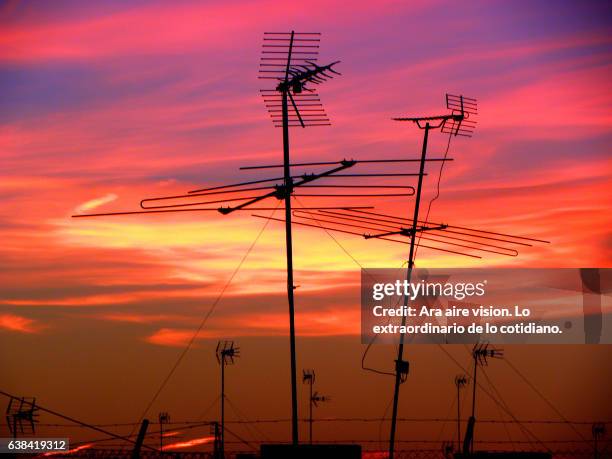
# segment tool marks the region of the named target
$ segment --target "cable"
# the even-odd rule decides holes
[[[502,407],[503,410],[507,412],[510,416],[524,432],[526,432],[530,435],[542,446],[548,451],[550,452],[550,449],[534,434],[528,429],[510,412],[484,387],[481,383],[477,383],[477,387],[479,388],[487,395],[497,404]],[[466,374],[470,373],[456,360],[441,344],[437,344],[437,345],[460,369]]]
[[[236,438],[242,443],[246,445],[250,448],[256,451],[259,449],[250,442],[246,440],[245,440],[236,434],[225,426],[224,425],[224,430],[228,432]]]
[[[491,389],[497,396],[501,404],[506,407],[506,411],[510,412],[509,408],[505,401],[488,375],[486,370],[483,366],[482,372]],[[514,444],[507,425],[504,422],[503,426],[508,438],[512,444],[513,449],[516,450],[516,446]],[[504,418],[499,404],[496,407],[498,411],[500,418]]]
[[[83,422],[71,417],[62,414],[58,412],[41,406],[29,401],[21,399],[4,391],[0,390],[0,394],[10,398],[20,400],[24,403],[29,404],[34,409],[45,412],[82,426],[105,434],[114,438],[129,442],[130,443],[135,444],[136,442],[128,437],[121,436],[101,428],[97,427],[94,425]],[[142,447],[157,451],[157,449],[143,444]]]
[[[319,227],[325,231],[325,232],[351,260],[365,272],[372,277],[371,275],[355,257],[334,237],[326,227],[322,226],[321,222],[313,214],[311,218],[316,222]],[[365,360],[370,348],[374,343],[377,338],[376,334],[368,344],[362,356],[361,365],[362,369],[368,371],[378,374],[384,375],[395,376],[395,373],[393,373],[365,366]],[[300,200],[295,196],[296,201],[300,204],[301,207],[304,207]]]
[[[441,441],[442,437],[443,434],[447,424],[447,422],[443,422],[437,437],[437,441]],[[456,401],[454,396],[453,395],[451,405],[447,413],[447,417],[450,417],[450,414],[453,412],[456,405]]]
[[[433,202],[439,198],[440,194],[440,187],[442,175],[446,161],[447,156],[449,152],[452,137],[452,133],[449,133],[448,140],[445,152],[443,157],[444,159],[441,163],[438,177],[436,194],[429,202],[427,211],[425,221],[429,221],[429,216]],[[422,234],[422,232],[419,232],[418,241],[417,239],[415,250],[414,258],[415,260],[419,248]]]
[[[387,405],[385,409],[382,417],[380,420],[378,428],[378,439],[379,447],[383,448],[382,441],[382,426],[385,420],[387,420],[386,417],[390,407],[393,401],[393,397],[392,397]]]
[[[572,429],[581,439],[586,441],[586,439],[580,431],[560,412],[553,403],[548,400],[537,388],[537,387],[528,380],[524,374],[519,371],[506,357],[504,360],[510,367],[527,385],[534,390],[539,397],[547,403],[564,422],[569,425]]]
[[[596,422],[602,422],[605,424],[612,424],[612,420],[601,420],[577,421],[547,420],[543,419],[537,420],[487,419],[478,419],[478,423],[505,424],[511,424],[519,422],[523,424],[532,424],[555,425],[568,423],[578,425],[586,425],[590,426]],[[90,425],[96,427],[112,427],[131,426],[135,423],[89,424],[85,426],[80,424],[68,423],[37,423],[36,425],[42,427],[83,428],[89,428]],[[346,418],[341,418],[319,418],[313,419],[313,422],[321,422],[325,423],[334,422],[377,422],[390,420],[390,418],[379,417],[369,418],[360,418],[356,417]],[[452,417],[444,418],[406,418],[398,417],[397,422],[424,423],[435,423],[456,422],[456,418]],[[277,419],[262,419],[232,420],[226,421],[226,424],[243,424],[250,423],[255,424],[278,423],[287,423],[292,420],[288,418],[281,418]],[[166,424],[171,426],[175,429],[185,429],[192,425],[197,426],[210,424],[210,421],[190,421],[172,421]],[[304,423],[309,422],[309,418],[301,418],[299,421]],[[467,392],[466,391],[461,399],[464,405]],[[585,442],[591,440],[585,438]]]
[[[202,420],[207,413],[214,407],[217,402],[221,397],[219,394],[204,411],[198,417],[198,422]]]
[[[141,415],[137,425],[140,424],[147,414],[154,402],[155,402],[193,344],[204,326],[214,311],[216,307],[223,297],[227,289],[239,271],[254,247],[259,240],[267,226],[270,220],[266,220],[256,237],[245,253],[226,283],[202,320],[187,344],[178,357],[175,363],[155,393],[153,397]],[[275,209],[271,212],[270,217],[272,217],[282,201],[278,201]],[[134,433],[135,427],[130,431],[130,436]]]
[[[229,403],[230,408],[234,411],[234,413],[239,419],[241,421],[240,424],[245,424],[252,435],[254,430],[256,434],[258,434],[266,440],[271,440],[258,426],[257,428],[257,423],[254,423],[249,420],[245,414],[241,412],[235,404],[230,400],[228,396],[225,396],[225,400]],[[251,431],[251,426],[252,424],[253,431]]]

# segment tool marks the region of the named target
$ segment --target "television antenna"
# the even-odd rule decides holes
[[[163,455],[163,428],[164,424],[168,424],[170,421],[170,416],[168,412],[160,412],[158,415],[158,419],[160,427],[160,450]]]
[[[472,412],[467,425],[466,432],[463,444],[463,455],[469,455],[473,454],[474,444],[474,431],[476,419],[475,416],[476,406],[477,370],[479,366],[484,366],[488,365],[488,359],[503,359],[503,350],[501,349],[490,347],[488,343],[476,343],[472,350],[472,357],[474,362],[472,382],[473,386],[472,399]]]
[[[415,192],[415,201],[412,219],[361,209],[349,209],[337,210],[321,209],[314,211],[299,209],[293,212],[295,224],[364,237],[366,239],[378,239],[398,243],[409,244],[409,252],[407,274],[407,281],[410,282],[415,260],[417,247],[474,258],[480,258],[487,253],[514,257],[518,255],[518,248],[531,246],[535,243],[549,243],[544,240],[492,231],[434,222],[420,219],[419,213],[426,162],[433,160],[427,157],[429,131],[438,129],[450,136],[458,136],[471,137],[476,126],[477,104],[476,99],[447,94],[446,98],[447,114],[423,117],[401,117],[392,119],[403,122],[411,122],[424,132],[419,166],[418,180]],[[398,351],[394,371],[395,382],[389,444],[389,459],[393,459],[394,451],[400,385],[408,379],[409,362],[403,359],[405,335],[400,333]],[[259,215],[254,216],[284,222],[285,220]],[[406,317],[402,316],[402,325],[406,325]],[[404,306],[407,306],[408,298],[404,296]],[[444,161],[448,158],[435,158]]]
[[[228,365],[233,365],[238,357],[240,357],[240,348],[235,346],[234,341],[219,341],[215,352],[217,360],[221,368],[221,395],[220,399],[221,405],[220,441],[219,456],[221,459],[225,458],[224,442],[225,422],[225,372],[225,367]]]
[[[286,256],[291,378],[291,433],[293,446],[298,444],[297,378],[296,373],[294,281],[293,276],[292,197],[347,198],[412,196],[415,191],[413,186],[381,184],[350,184],[354,178],[407,177],[418,175],[413,173],[344,173],[359,163],[366,164],[377,163],[381,164],[423,162],[416,159],[384,159],[362,160],[346,159],[330,161],[290,163],[289,128],[296,127],[326,126],[331,124],[314,87],[340,74],[336,69],[337,61],[324,65],[316,64],[320,39],[320,33],[291,32],[264,32],[264,41],[259,73],[259,78],[274,83],[260,91],[275,127],[282,127],[283,155],[283,164],[260,165],[241,167],[241,170],[262,170],[283,168],[282,176],[260,178],[234,183],[199,188],[180,195],[154,197],[141,199],[140,210],[72,215],[76,218],[137,215],[146,214],[159,215],[176,212],[218,212],[224,215],[240,211],[284,210]],[[300,211],[344,211],[373,209],[370,205],[346,205],[324,206],[301,206]],[[328,166],[318,172],[293,174],[292,168],[317,167]],[[300,190],[317,188],[335,191],[328,193],[295,192]],[[280,201],[276,207],[263,205],[262,201],[274,199]],[[363,193],[336,193],[338,189],[346,190],[365,189]],[[426,161],[451,161],[453,158],[433,158]],[[329,184],[326,179],[335,179],[341,181]]]
[[[466,375],[457,375],[454,380],[457,390],[457,450],[460,450],[461,446],[461,426],[460,421],[461,421],[460,398],[460,390],[468,383]]]
[[[315,371],[311,369],[307,370],[303,370],[303,378],[302,380],[304,384],[308,384],[309,388],[309,443],[312,444],[312,440],[313,410],[313,387],[315,380]]]
[[[592,425],[592,433],[594,444],[594,458],[597,459],[599,458],[599,448],[598,443],[606,434],[606,424],[601,422],[597,422]]]
[[[303,372],[303,377],[302,381],[309,386],[309,444],[312,444],[313,438],[313,407],[318,407],[318,403],[331,401],[331,398],[327,396],[321,395],[316,391],[313,392],[313,388],[315,380],[315,371],[311,369],[304,369]]]
[[[35,424],[38,423],[38,408],[36,405],[36,399],[33,397],[20,397],[22,398],[11,397],[5,413],[8,428],[13,438],[17,438],[18,434],[25,435],[31,435],[35,434]]]

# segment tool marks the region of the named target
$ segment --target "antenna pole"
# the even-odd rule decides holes
[[[404,341],[404,333],[400,335],[400,340],[395,368],[395,380],[393,406],[389,446],[389,459],[393,459],[394,455],[395,438],[400,386],[404,374],[407,378],[408,366],[408,362],[403,361]],[[424,130],[424,139],[423,141],[419,175],[415,203],[412,229],[410,241],[410,249],[408,263],[407,280],[410,284],[414,261],[414,253],[418,219],[424,170],[426,160],[428,137],[430,128],[430,124],[426,123]],[[407,306],[408,301],[408,297],[404,295],[404,306]],[[406,325],[406,317],[402,316],[402,326]]]
[[[293,182],[291,177],[290,164],[289,137],[288,100],[288,94],[289,88],[284,84],[281,91],[282,97],[283,148],[283,160],[285,195],[285,223],[286,245],[287,277],[287,290],[289,310],[290,346],[291,372],[292,436],[292,444],[297,445],[299,441],[298,431],[297,375],[295,333],[294,300],[293,263],[292,245],[291,206],[291,195],[293,188]],[[285,81],[288,81],[294,35],[292,30],[289,48]]]
[[[132,451],[131,459],[139,459],[141,454],[140,455],[141,448],[145,438],[147,429],[149,424],[149,420],[145,418],[142,421],[135,445]],[[160,450],[161,452],[161,447]]]
[[[475,416],[476,398],[477,376],[478,360],[476,356],[474,356],[474,373],[473,390],[472,413],[470,423],[472,426],[470,438],[470,453],[472,454],[473,452],[474,438]]]
[[[221,363],[221,417],[220,440],[220,452],[219,457],[223,459],[225,458],[224,453],[224,422],[225,416],[224,412],[225,396],[225,392],[224,388],[225,382],[224,372],[225,366],[225,362],[222,358]]]
[[[460,416],[460,387],[458,383],[457,385],[457,451],[461,450],[460,449],[461,439]]]
[[[311,382],[310,386],[309,395],[309,441],[311,445],[313,437],[312,435],[313,421],[313,385]]]

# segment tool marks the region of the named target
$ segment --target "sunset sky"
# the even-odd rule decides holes
[[[416,263],[421,267],[612,267],[612,160],[609,146],[612,139],[612,7],[606,2],[469,2],[425,1],[330,2],[228,1],[137,2],[9,1],[0,2],[0,305],[0,389],[18,395],[37,396],[41,404],[94,423],[135,422],[266,223],[247,212],[225,216],[212,212],[85,219],[71,219],[71,214],[136,210],[142,197],[180,194],[197,188],[269,177],[269,171],[239,171],[240,166],[278,163],[282,158],[281,132],[270,122],[258,90],[270,86],[257,79],[263,31],[321,31],[320,63],[337,60],[341,76],[322,85],[319,93],[334,126],[291,130],[293,161],[418,157],[423,134],[412,125],[390,121],[393,116],[445,114],[445,92],[478,98],[478,125],[473,139],[453,138],[441,182],[441,195],[431,207],[431,220],[544,239],[552,242],[524,248],[516,259],[489,254],[478,260],[421,249]],[[289,418],[288,356],[283,224],[269,222],[178,369],[147,415],[153,420],[162,409],[178,420],[215,419],[219,372],[213,355],[217,339],[237,339],[244,356],[228,373],[229,395],[244,418]],[[295,227],[294,237],[297,298],[298,368],[316,368],[322,390],[334,399],[319,411],[321,417],[382,417],[391,395],[391,379],[361,371],[359,267],[400,267],[407,257],[406,246],[337,234],[333,238],[318,229]],[[510,347],[505,354],[569,419],[612,420],[609,402],[612,371],[610,346]],[[455,374],[462,370],[435,345],[408,348],[413,371],[402,392],[401,417],[450,417]],[[488,370],[517,418],[560,419],[506,364],[501,362]],[[320,430],[320,439],[379,439],[379,424],[346,424]],[[453,424],[405,425],[400,427],[400,439],[452,439]],[[372,198],[377,211],[409,217],[414,198]],[[392,368],[393,348],[381,345],[372,351],[371,364]],[[534,426],[540,437],[581,439],[564,424],[556,429]],[[429,164],[423,197],[425,204],[435,195],[439,164]],[[358,200],[300,198],[294,206],[364,204]],[[269,439],[288,440],[288,424],[261,425]],[[414,164],[381,168],[361,166],[359,172],[418,172]],[[430,155],[443,155],[448,136],[432,133]],[[506,418],[483,395],[482,418]],[[446,350],[466,367],[470,356],[461,346]],[[183,433],[178,442],[210,434],[205,430]],[[69,430],[79,440],[98,438],[100,434]],[[261,434],[236,425],[243,438],[260,438]],[[499,427],[481,435],[495,439],[507,437]],[[517,426],[510,426],[512,438],[525,440]],[[415,186],[414,177],[392,183]],[[590,439],[590,424],[579,427]]]

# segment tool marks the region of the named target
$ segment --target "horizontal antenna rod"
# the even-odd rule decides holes
[[[338,232],[363,237],[363,234],[346,230],[342,230],[334,228],[328,228],[323,226],[299,222],[293,222],[293,224]],[[435,247],[425,245],[421,244],[420,246],[426,248],[454,254],[461,255],[473,258],[481,259],[482,257],[476,255]],[[263,216],[255,214],[251,215],[255,217],[281,222],[285,222],[285,220],[276,218]],[[408,244],[410,242],[387,238],[380,238],[378,239],[404,244]],[[307,209],[306,207],[301,209]]]
[[[413,194],[415,190],[413,186],[396,185],[303,185],[302,188],[363,188],[368,189],[366,188],[387,189],[409,189]]]
[[[146,201],[150,201],[151,199],[141,201],[141,209],[156,209],[171,208],[186,207],[200,205],[204,205],[220,203],[239,201],[244,201],[256,198],[253,196],[249,196],[247,197],[237,197],[226,199],[222,199],[211,201],[199,202],[183,203],[162,205],[152,206],[145,206],[143,203]],[[186,195],[190,197],[195,195]],[[161,199],[166,199],[164,198],[158,198]],[[198,194],[194,196],[199,196]]]
[[[505,233],[496,232],[481,230],[477,230],[465,227],[453,225],[448,225],[449,228],[453,228],[471,231],[483,233],[514,238],[518,239],[527,240],[535,242],[550,243],[550,241],[527,237],[521,236],[516,236]],[[409,219],[404,219],[386,214],[382,214],[374,212],[360,212],[362,213],[392,218],[402,220],[412,221]],[[418,222],[421,223],[421,221]]]
[[[190,194],[221,189],[237,187],[254,184],[255,184],[284,180],[284,177],[278,177],[276,178],[265,179],[252,181],[242,182],[234,184],[224,185],[213,187],[205,188],[189,191]],[[418,176],[418,173],[411,174],[407,173],[408,174],[335,174],[320,178],[348,177],[380,177],[395,176],[399,177],[412,176]],[[297,175],[295,176],[291,176],[291,178],[304,178],[306,175]]]
[[[420,162],[420,159],[383,159],[381,160],[353,160],[357,163],[389,163],[412,162]],[[291,167],[308,166],[327,165],[331,165],[340,164],[340,161],[330,161],[328,162],[320,162],[298,163],[294,163],[290,164]],[[240,167],[240,170],[269,169],[267,168],[281,168],[285,166],[281,164],[277,164],[275,165],[250,166]],[[453,158],[430,158],[425,161],[437,162],[444,161],[453,161]]]
[[[292,196],[301,197],[400,197],[413,196],[415,193],[380,193],[378,194],[295,194]]]
[[[331,176],[337,172],[354,166],[354,162],[345,160],[341,164],[334,168],[317,174],[306,174],[301,177],[301,181],[293,183],[292,180],[291,182],[281,186],[276,186],[274,191],[262,195],[252,199],[235,207],[228,207],[219,211],[226,214],[238,209],[244,208],[262,200],[272,197],[276,197],[279,199],[284,199],[287,193],[291,194],[295,188],[315,180]]]
[[[219,212],[221,208],[200,208],[196,209],[170,209],[160,210],[138,211],[116,212],[108,213],[82,214],[72,215],[71,218],[83,218],[90,217],[113,216],[147,214],[155,214],[177,212],[218,211]],[[340,210],[373,209],[373,206],[334,206],[330,207],[312,207],[304,208],[302,209],[315,210]],[[254,210],[258,211],[269,210],[284,210],[284,207],[261,207],[259,208],[251,208],[241,209],[235,208],[231,210],[238,210],[236,211],[245,210]]]
[[[514,257],[518,256],[518,251],[509,248],[487,244],[465,239],[436,234],[429,236],[419,235],[420,239],[456,246],[497,254]],[[314,217],[305,217],[298,215],[299,209],[295,209],[294,215],[298,218],[305,218],[334,225],[339,225],[372,230],[382,232],[387,231],[387,228],[395,229],[386,225],[374,224],[380,227],[359,225],[348,223],[331,221]],[[504,250],[511,253],[498,252],[499,251],[461,244],[438,239],[435,238],[440,238],[451,239],[472,244]],[[399,231],[387,232],[383,234],[377,235],[362,234],[366,239],[375,238],[380,239],[384,239],[388,236],[397,234],[401,234],[402,227]],[[314,215],[310,212],[303,212],[309,215]],[[382,230],[380,226],[388,227]],[[358,222],[361,223],[368,223],[366,222]]]
[[[533,246],[527,243],[506,239],[501,239],[497,237],[485,236],[479,234],[467,233],[464,230],[460,231],[453,230],[447,228],[457,228],[448,224],[446,229],[438,231],[467,236],[475,238],[491,240],[529,247]],[[338,217],[333,217],[360,222],[366,221],[371,223],[371,221],[387,223],[399,226],[400,222],[393,221],[393,220],[362,216],[353,214],[342,214],[335,212],[321,212],[326,215],[330,214]],[[437,225],[436,223],[420,221],[417,223]],[[469,228],[466,230],[473,232],[481,232],[478,230]],[[411,223],[411,219],[403,219],[406,220]],[[387,226],[380,223],[375,223],[383,226]],[[477,240],[472,242],[477,243]],[[486,231],[484,234],[488,234]]]

